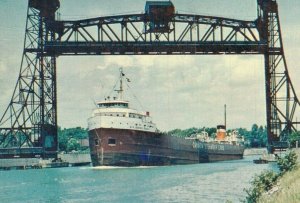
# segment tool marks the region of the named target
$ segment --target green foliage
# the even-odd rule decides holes
[[[283,157],[277,157],[277,164],[282,175],[283,174],[287,172],[287,171],[291,171],[297,167],[297,156],[295,152],[293,151],[291,151],[288,153]]]
[[[265,171],[259,175],[256,176],[252,182],[251,181],[252,187],[249,189],[245,189],[245,190],[247,194],[246,201],[244,202],[249,203],[256,203],[261,195],[271,189],[276,183],[279,176],[274,172],[272,171]]]
[[[249,137],[246,139],[250,140],[251,146],[252,147],[265,147],[267,143],[267,131],[266,127],[260,126],[260,128],[257,124],[253,124],[251,130]]]
[[[283,176],[287,171],[291,171],[295,169],[297,166],[297,156],[295,152],[294,151],[290,151],[283,157],[277,157],[277,164],[281,173],[277,174],[275,172],[271,171],[266,171],[261,174],[256,176],[252,182],[251,181],[252,187],[249,189],[245,189],[245,190],[247,194],[246,201],[243,202],[250,203],[256,203],[259,199],[263,193],[269,191],[277,182],[278,178]]]
[[[300,132],[296,131],[294,132],[289,136],[288,140],[293,148],[294,147],[296,146],[296,141],[298,141],[298,145],[300,146]]]
[[[260,126],[256,125],[258,124],[253,124],[251,129],[250,131],[246,130],[248,129],[242,128],[237,129],[240,135],[244,136],[245,140],[245,143],[246,147],[266,147],[267,143],[267,131],[266,127]]]
[[[73,138],[72,137],[69,141],[68,139],[67,150],[69,152],[70,152],[74,150],[75,151],[79,151],[80,149],[80,144],[79,144],[77,139]]]
[[[83,129],[83,128],[78,127],[76,128],[63,129],[59,128],[58,131],[58,137],[59,147],[59,151],[70,152],[74,150],[74,151],[78,151],[85,150],[80,147],[79,141],[81,139],[86,139],[88,138],[88,134],[87,129]]]

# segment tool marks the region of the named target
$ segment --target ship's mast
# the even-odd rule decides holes
[[[118,91],[117,89],[119,100],[123,100],[123,78],[125,75],[123,72],[123,68],[120,68],[120,87]]]

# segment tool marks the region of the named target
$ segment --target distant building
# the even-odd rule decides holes
[[[86,137],[86,139],[79,139],[78,142],[80,145],[80,147],[89,147],[89,141]]]

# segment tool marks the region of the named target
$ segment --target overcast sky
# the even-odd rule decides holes
[[[113,87],[118,77],[119,67],[123,67],[126,75],[131,81],[129,95],[129,99],[134,101],[135,107],[150,112],[159,129],[168,130],[176,128],[203,127],[213,127],[223,122],[223,112],[224,104],[227,104],[227,120],[228,128],[244,127],[249,129],[253,123],[265,126],[265,107],[264,60],[262,56],[245,56],[78,56],[69,56],[59,57],[57,61],[58,73],[58,122],[61,127],[87,127],[87,119],[91,114],[95,101],[102,100]],[[27,4],[27,0],[0,0],[0,7],[0,98],[0,114],[2,115],[11,98],[18,75],[22,55]],[[280,17],[286,56],[292,81],[299,97],[300,91],[299,47],[300,43],[300,0],[279,0]],[[61,0],[61,6],[60,10],[62,19],[77,19],[118,14],[139,13],[143,12],[145,0],[84,0]],[[256,0],[172,0],[178,13],[191,13],[226,17],[249,20],[254,20],[256,16]],[[135,95],[143,106],[141,107],[135,99]]]

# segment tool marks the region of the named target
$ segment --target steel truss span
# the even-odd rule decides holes
[[[112,16],[72,21],[59,21],[55,19],[55,14],[60,5],[59,0],[47,0],[43,1],[29,0],[24,49],[19,77],[11,100],[6,110],[0,120],[0,158],[19,156],[28,157],[32,156],[55,157],[57,152],[57,138],[56,57],[64,55],[207,55],[230,54],[257,54],[264,55],[265,61],[265,76],[268,141],[271,151],[276,148],[285,147],[285,142],[290,134],[296,130],[296,115],[298,115],[299,101],[296,95],[295,90],[291,82],[284,53],[277,2],[273,0],[257,0],[258,18],[252,21],[247,21],[209,16],[176,13],[160,21],[153,17],[150,13]]]
[[[51,55],[133,55],[166,54],[261,54],[268,45],[259,41],[259,34],[257,30],[256,22],[244,21],[206,16],[183,14],[175,14],[167,32],[149,32],[150,23],[147,18],[147,14],[138,14],[136,15],[113,16],[74,21],[67,21],[53,22],[52,26],[58,28],[58,37],[56,41],[47,42],[45,45],[45,51]]]

